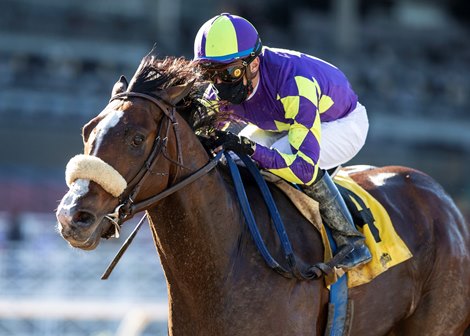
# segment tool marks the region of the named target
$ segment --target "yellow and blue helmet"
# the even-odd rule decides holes
[[[238,59],[243,59],[251,56],[253,58],[261,52],[261,41],[257,31],[253,25],[247,20],[239,16],[227,13],[223,13],[212,18],[202,25],[197,34],[194,43],[194,60],[205,62],[228,63],[232,62]]]

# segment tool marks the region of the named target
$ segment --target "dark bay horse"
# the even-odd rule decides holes
[[[169,335],[244,335],[323,335],[327,316],[328,292],[322,280],[304,281],[284,278],[268,268],[260,255],[244,222],[231,180],[223,167],[217,167],[169,196],[146,206],[154,241],[162,263],[168,285],[169,311]],[[68,175],[70,190],[63,198],[57,211],[59,229],[63,237],[74,247],[89,250],[96,248],[102,238],[108,238],[115,231],[116,208],[122,209],[158,194],[190,176],[211,159],[183,115],[197,105],[194,93],[199,82],[193,64],[180,58],[157,59],[149,54],[143,60],[130,84],[122,77],[114,86],[111,100],[104,110],[83,127],[84,155],[78,158]],[[352,288],[349,295],[354,302],[354,314],[350,335],[372,336],[385,335],[462,335],[470,322],[470,237],[469,228],[453,201],[432,178],[416,170],[396,166],[354,171],[351,176],[382,203],[389,213],[398,233],[407,244],[413,255],[411,259],[392,268],[367,284]],[[296,254],[309,265],[323,260],[323,250],[320,235],[302,216],[285,196],[274,188],[273,192]],[[247,193],[262,234],[271,253],[280,259],[281,247],[270,226],[270,218],[257,188],[247,185]]]

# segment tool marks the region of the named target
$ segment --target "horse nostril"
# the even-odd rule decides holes
[[[73,215],[72,222],[77,225],[80,226],[89,226],[94,223],[96,217],[92,214],[88,212],[84,211],[78,211]]]

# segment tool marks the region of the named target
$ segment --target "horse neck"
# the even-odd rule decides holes
[[[251,239],[246,230],[240,209],[232,186],[226,183],[221,172],[216,169],[162,201],[154,208],[149,211],[152,231],[168,285],[169,305],[169,335],[202,334],[227,334],[227,330],[246,328],[245,320],[239,317],[256,315],[269,300],[272,288],[282,288],[281,298],[291,297],[295,282],[286,282],[269,269],[263,266],[255,247],[248,243]],[[196,137],[185,134],[181,142],[185,144],[183,156],[186,164],[195,169],[204,165],[209,159]],[[318,233],[314,231],[308,222],[293,231],[298,240],[308,236],[314,242]],[[264,207],[255,207],[254,211],[266,220]],[[322,256],[322,247],[313,243],[315,255]],[[312,254],[312,245],[304,249],[303,257]],[[296,212],[291,212],[292,217],[297,224],[301,220]],[[315,291],[320,292],[322,287],[319,282],[315,285]],[[261,279],[266,286],[260,286],[256,279]],[[255,297],[259,300],[256,305],[252,302]],[[274,246],[272,250],[280,250]],[[299,291],[301,297],[303,292]]]
[[[225,262],[222,257],[235,243],[240,230],[240,215],[233,205],[236,201],[228,194],[220,174],[215,172],[196,181],[161,202],[154,210],[149,212],[155,225],[155,233],[158,238],[157,245],[162,257],[162,263],[167,263],[164,267],[174,268],[173,272],[180,270],[184,273],[190,271],[187,267],[204,272],[210,268],[214,271],[223,269]]]
[[[235,249],[240,230],[241,214],[235,205],[237,201],[225,182],[222,176],[217,170],[213,170],[204,176],[186,186],[179,191],[163,200],[153,209],[149,211],[152,223],[152,230],[169,285],[178,282],[190,287],[194,287],[201,283],[208,284],[208,279],[214,279],[213,286],[220,286],[217,282],[228,272],[230,251]],[[207,163],[209,159],[204,149],[192,132],[186,129],[187,125],[182,122],[181,142],[184,165],[194,171]]]

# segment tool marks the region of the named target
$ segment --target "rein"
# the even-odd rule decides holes
[[[287,269],[274,259],[268,250],[262,238],[254,217],[246,194],[241,176],[237,166],[229,153],[225,152],[225,156],[233,179],[236,193],[248,227],[253,238],[256,246],[268,266],[279,274],[289,279],[294,278],[300,280],[315,280],[334,273],[334,265],[346,255],[349,251],[337,253],[330,261],[324,263],[322,262],[309,266],[302,265],[296,257],[289,239],[284,225],[272,195],[268,187],[266,182],[253,162],[246,154],[237,154],[255,180],[266,204],[277,234],[279,238],[284,258],[288,265]]]

